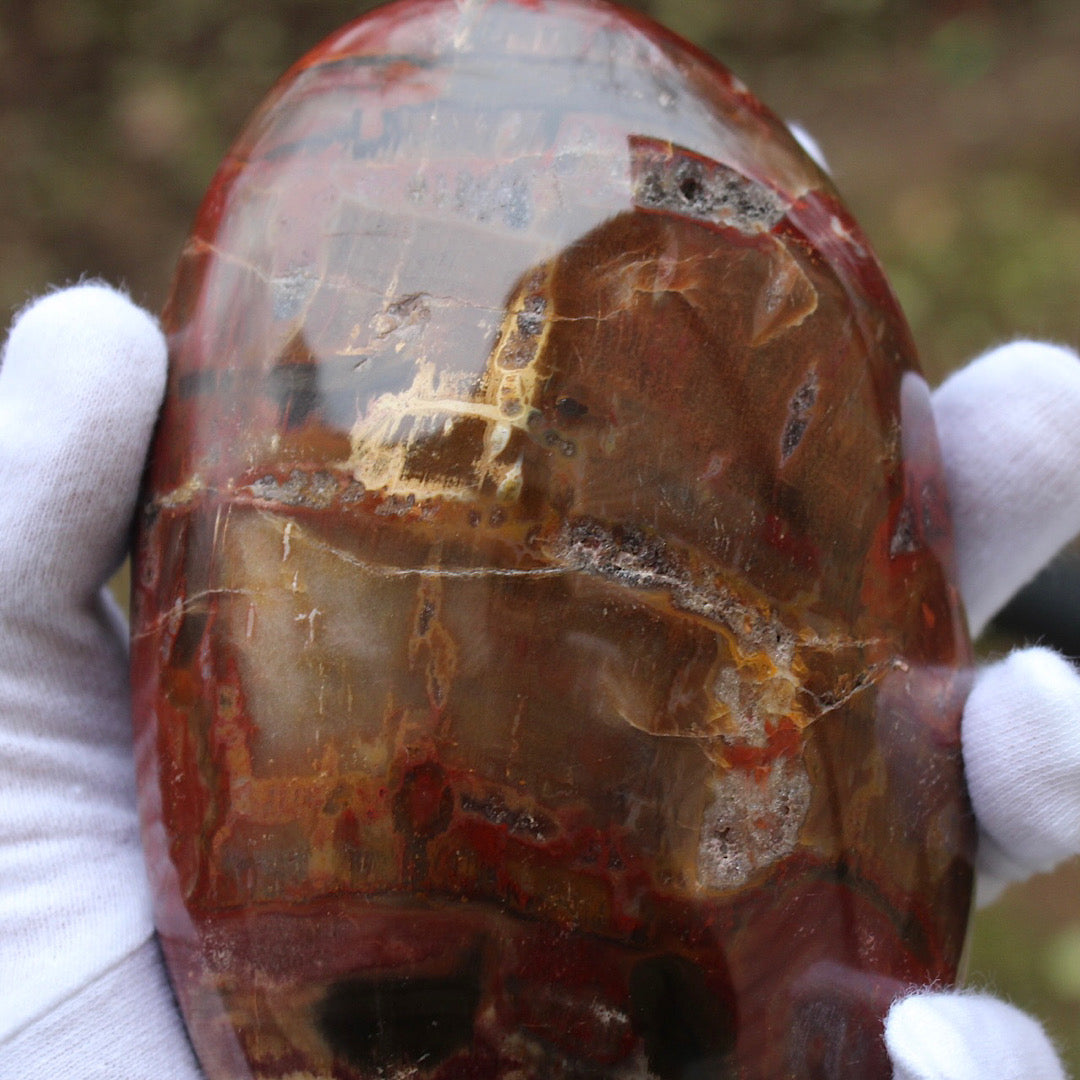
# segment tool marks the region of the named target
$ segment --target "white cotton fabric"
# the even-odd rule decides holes
[[[110,971],[133,1002],[146,992],[145,963],[134,964],[151,939],[150,905],[135,816],[124,620],[101,588],[122,559],[146,447],[164,384],[165,347],[154,321],[117,293],[97,285],[47,296],[24,313],[10,336],[0,367],[0,1075],[29,1080],[64,1075],[47,1062],[59,1009],[69,1012],[73,1035],[91,1045],[108,1016],[97,987]],[[111,1074],[116,1077],[198,1075],[175,1071],[176,1045],[151,1068]],[[86,1056],[71,1075],[90,1075]],[[122,1028],[116,1035],[118,1053],[128,1039]]]
[[[973,634],[978,634],[1021,586],[1029,581],[1061,547],[1080,532],[1080,362],[1073,351],[1041,342],[1019,341],[989,352],[946,380],[932,397],[956,532],[960,584]]]
[[[0,1077],[9,1080],[195,1080],[200,1076],[155,943],[149,940],[0,1046]]]
[[[979,899],[982,904],[994,899],[1007,884],[1050,869],[1080,850],[1080,680],[1073,665],[1045,647],[1017,651],[1006,659],[980,671],[965,710],[962,735],[967,781],[980,828],[979,865]]]
[[[989,352],[948,379],[934,394],[933,404],[953,511],[961,589],[974,633],[1080,529],[1080,360],[1071,350],[1022,340]],[[965,709],[962,736],[967,779],[982,834],[979,851],[979,902],[990,902],[1011,882],[1051,868],[1080,849],[1080,679],[1073,665],[1046,649],[1027,649],[980,671]]]
[[[885,1040],[894,1069],[893,1080],[1068,1080],[1056,1053],[1038,1023],[1010,1005],[986,995],[962,993],[913,995],[893,1006],[886,1023]]]

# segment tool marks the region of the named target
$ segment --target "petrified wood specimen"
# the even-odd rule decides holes
[[[494,1079],[887,1078],[879,1024],[891,998],[911,985],[954,979],[967,915],[972,837],[957,741],[969,654],[952,580],[949,527],[928,400],[907,328],[868,244],[829,182],[773,117],[721,66],[639,16],[585,0],[414,0],[375,11],[332,38],[287,74],[221,166],[185,248],[165,316],[172,367],[137,540],[133,649],[141,810],[161,940],[195,1045],[209,1077]]]

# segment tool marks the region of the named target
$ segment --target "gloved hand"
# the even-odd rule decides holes
[[[164,386],[166,354],[162,337],[153,320],[111,289],[89,286],[49,296],[24,313],[13,329],[0,366],[0,1077],[9,1080],[195,1080],[199,1077],[155,944],[136,818],[124,619],[103,586],[122,561],[145,453]]]
[[[125,552],[138,481],[164,382],[165,346],[152,319],[103,286],[85,286],[49,296],[25,312],[12,331],[0,370],[0,1075],[25,1080],[192,1080],[199,1076],[153,942],[149,897],[136,830],[124,622],[102,588]],[[975,631],[1080,525],[1080,361],[1065,350],[1020,343],[988,355],[948,381],[934,396],[958,530],[961,583]],[[1080,850],[1080,677],[1055,654],[1032,648],[981,672],[964,713],[963,739],[972,796],[981,827],[980,870],[983,895]],[[927,992],[901,1000],[890,1011],[885,1034],[898,1080],[1058,1080],[1065,1075],[1039,1025],[1007,1006],[976,994]]]
[[[933,402],[954,516],[960,584],[973,636],[981,632],[989,620],[1080,528],[1080,430],[1075,411],[1080,402],[1080,359],[1065,349],[1019,341],[985,355],[946,381],[934,394]],[[1049,869],[1080,850],[1080,681],[1073,667],[1051,650],[1029,647],[979,671],[962,717],[962,740],[967,780],[980,831],[977,900],[987,904],[1012,882]],[[1065,1075],[1039,1026],[1019,1011],[983,995],[926,993],[910,997],[892,1006],[885,1032],[896,1080],[1057,1080]]]

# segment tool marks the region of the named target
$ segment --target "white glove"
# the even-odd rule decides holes
[[[160,331],[149,317],[111,289],[89,286],[49,296],[24,313],[10,335],[0,371],[0,1077],[10,1080],[195,1080],[199,1075],[157,954],[136,820],[124,619],[102,587],[122,560],[148,440],[164,386],[165,350]]]
[[[88,286],[49,296],[23,314],[9,340],[0,372],[0,879],[0,1077],[39,1080],[193,1080],[199,1077],[156,952],[134,808],[123,622],[101,587],[122,557],[142,464],[163,385],[165,356],[161,334],[146,315],[103,286]],[[970,597],[988,590],[994,600],[973,609],[982,621],[1022,578],[1013,547],[1039,537],[1041,558],[1080,525],[1059,511],[1080,506],[1080,426],[1063,422],[1080,407],[1080,373],[1072,356],[1054,350],[1038,361],[1052,374],[1034,379],[1029,360],[987,357],[942,387],[936,401],[959,532],[962,584]],[[992,888],[1079,849],[1080,680],[1061,659],[1034,649],[981,673],[964,716],[964,742],[988,860],[985,879]],[[1059,1080],[1064,1075],[1038,1025],[1000,1003],[970,994],[927,994],[906,998],[891,1010],[886,1035],[898,1080]],[[993,436],[980,436],[958,403],[970,400]],[[1009,426],[1006,417],[1029,409],[1032,420]]]

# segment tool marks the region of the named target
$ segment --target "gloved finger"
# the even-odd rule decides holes
[[[893,1080],[1068,1080],[1054,1048],[1038,1022],[1006,1003],[985,995],[962,993],[919,993],[895,1002],[886,1018],[885,1041],[893,1067]]]
[[[154,942],[150,941],[11,1039],[0,1044],[0,1076],[31,1080],[195,1080],[201,1076],[185,1033]]]
[[[165,345],[152,320],[119,294],[98,285],[50,295],[26,311],[13,329],[0,366],[0,973],[0,988],[7,990],[0,1013],[0,1041],[44,1016],[144,943],[152,930],[135,810],[126,643],[122,622],[100,588],[122,553],[164,375]]]
[[[966,774],[973,807],[981,832],[978,860],[978,897],[980,904],[992,901],[1008,883],[1048,869],[1080,851],[1080,677],[1074,667],[1052,650],[1029,647],[979,671],[965,707],[961,732]]]
[[[164,338],[152,318],[120,294],[102,285],[85,285],[46,296],[25,310],[12,328],[0,367],[0,528],[6,550],[1,603],[14,609],[40,609],[41,599],[66,597],[69,603],[86,603],[122,560],[148,442],[164,388],[166,353]]]
[[[955,526],[960,587],[973,633],[978,635],[989,620],[1080,528],[1080,359],[1068,349],[1022,340],[989,352],[946,380],[932,397]]]

